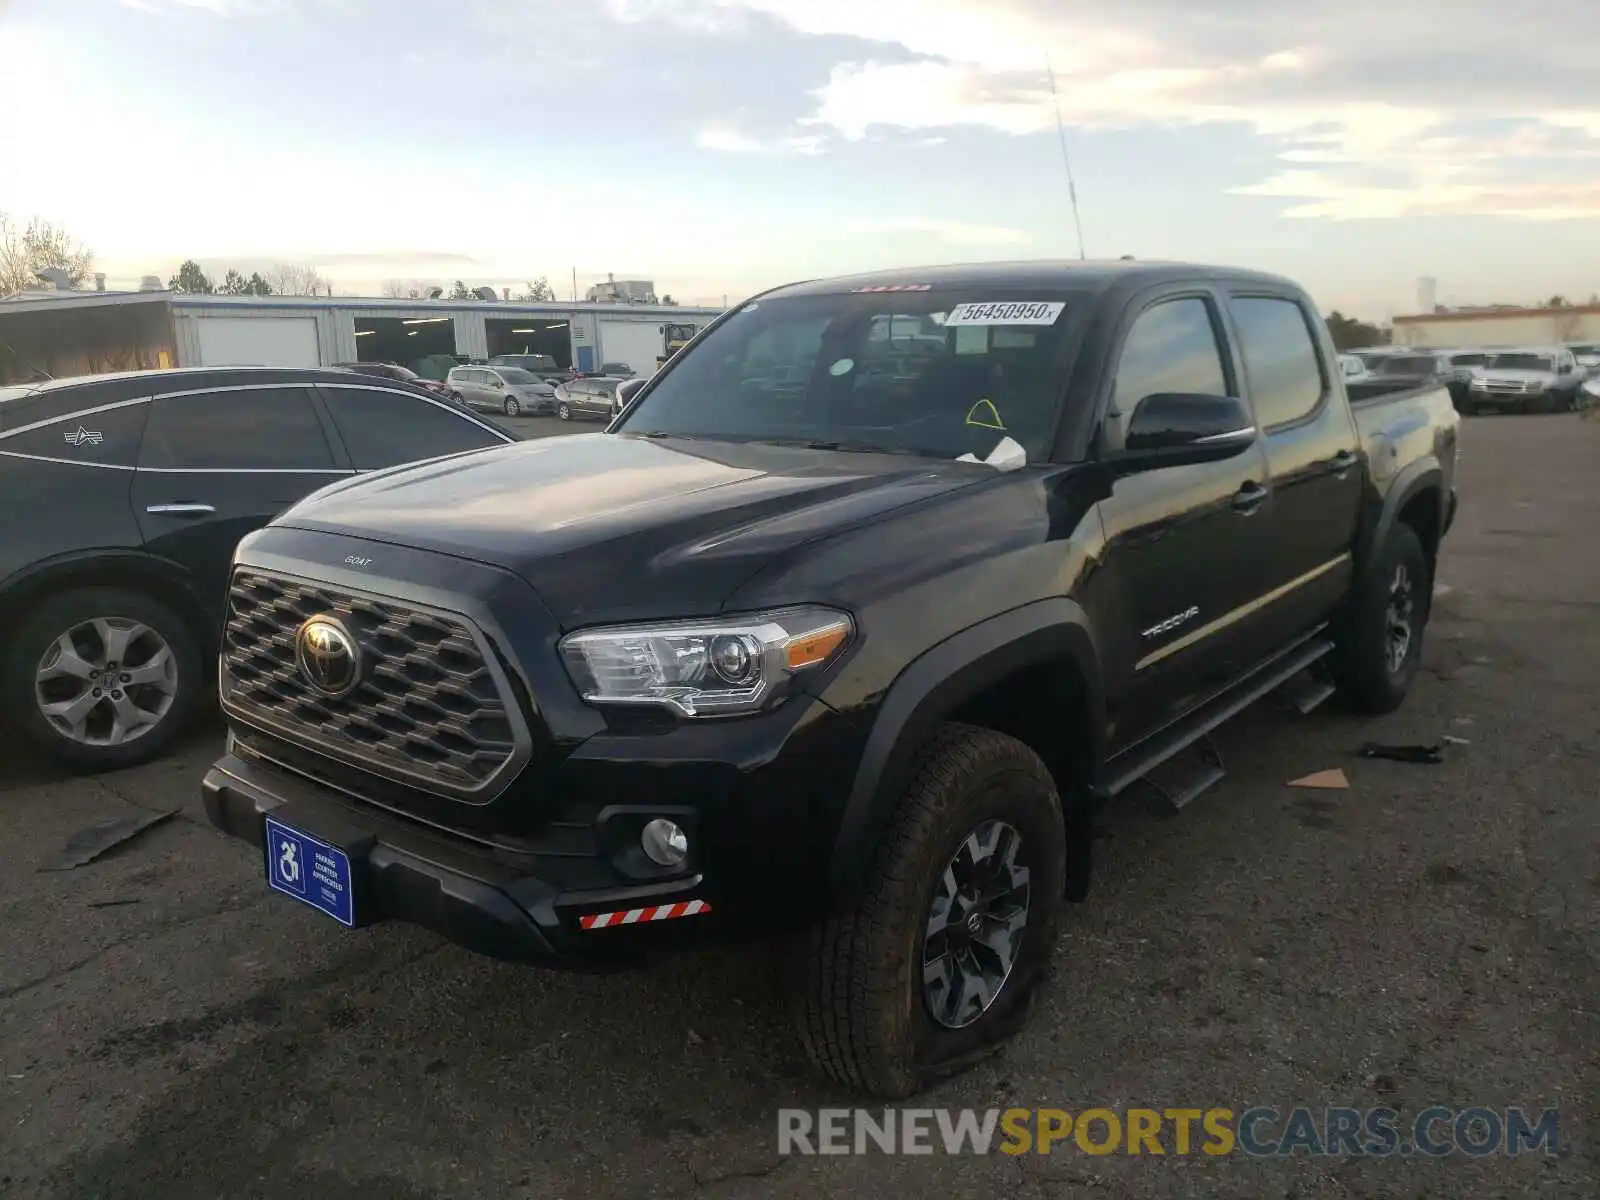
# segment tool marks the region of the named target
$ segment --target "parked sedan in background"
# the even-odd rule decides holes
[[[338,369],[221,368],[104,375],[0,390],[0,512],[48,512],[48,519],[11,521],[0,543],[0,719],[67,766],[92,773],[156,758],[178,735],[213,681],[232,556],[238,541],[313,491],[364,472],[515,442],[514,435],[450,402],[402,382]]]
[[[622,379],[633,378],[636,373],[628,363],[622,362],[608,362],[601,364],[599,375]]]
[[[416,372],[399,364],[387,362],[355,362],[334,364],[335,368],[412,384],[439,395],[448,395],[449,391],[442,381],[423,377]]]
[[[554,385],[517,366],[457,366],[450,371],[446,381],[453,398],[471,407],[504,413],[508,417],[552,412],[555,408],[556,396]]]
[[[625,380],[613,377],[589,376],[568,381],[557,388],[555,398],[557,416],[564,421],[579,417],[597,417],[609,422],[620,410],[622,404],[618,396],[618,388]]]
[[[1487,365],[1477,370],[1469,385],[1465,411],[1474,412],[1489,409],[1529,412],[1571,411],[1583,406],[1581,387],[1584,377],[1571,350],[1565,347],[1538,347],[1496,353]]]

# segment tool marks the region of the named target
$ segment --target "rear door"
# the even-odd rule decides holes
[[[329,444],[311,386],[270,385],[228,388],[160,396],[151,401],[132,489],[134,511],[148,548],[185,566],[210,614],[220,620],[229,564],[239,540],[315,489],[352,473]]]
[[[444,405],[402,392],[357,385],[321,384],[320,391],[352,467],[358,472],[382,469],[411,462],[508,443],[508,437],[492,427]]]
[[[1274,491],[1270,518],[1258,532],[1267,551],[1263,566],[1267,574],[1261,611],[1252,619],[1264,651],[1273,649],[1328,617],[1349,589],[1353,576],[1352,556],[1364,478],[1359,439],[1341,382],[1333,375],[1331,346],[1319,316],[1292,290],[1276,292],[1253,285],[1228,296],[1228,309],[1243,363],[1246,387],[1260,427]]]

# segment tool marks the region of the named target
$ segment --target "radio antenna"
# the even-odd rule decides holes
[[[1056,81],[1051,61],[1048,55],[1046,63],[1062,158],[1069,186],[1069,193],[1079,252],[1080,260],[1084,260],[1086,256],[1074,176],[1069,154],[1064,123],[1062,117]]]

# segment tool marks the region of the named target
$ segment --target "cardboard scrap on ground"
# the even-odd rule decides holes
[[[1317,772],[1289,782],[1287,786],[1318,789],[1337,790],[1346,790],[1350,787],[1348,780],[1342,769],[1336,768]]]

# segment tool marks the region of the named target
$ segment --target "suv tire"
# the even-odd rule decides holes
[[[1403,702],[1420,666],[1424,630],[1431,610],[1432,576],[1419,536],[1408,524],[1396,523],[1370,571],[1355,586],[1347,625],[1340,636],[1335,659],[1336,676],[1343,697],[1354,709],[1371,715],[1395,711]]]
[[[1066,849],[1062,807],[1052,777],[1040,758],[1022,742],[992,730],[947,723],[920,755],[920,768],[893,812],[853,908],[806,932],[794,1009],[800,1037],[815,1067],[838,1083],[884,1098],[901,1098],[991,1052],[1017,1029],[1049,958],[1065,891]],[[973,1012],[961,983],[982,985]],[[976,910],[965,907],[986,878]]]
[[[0,706],[30,742],[47,755],[78,773],[96,773],[130,766],[159,757],[186,728],[205,685],[200,651],[189,622],[166,604],[140,591],[118,587],[93,587],[53,597],[26,613],[0,653]],[[146,723],[130,728],[122,718],[134,712]],[[86,714],[75,735],[67,728],[80,713]],[[46,706],[56,707],[57,721],[46,714]],[[82,706],[78,712],[60,707],[76,702]],[[64,654],[68,644],[76,651],[70,660]]]
[[[521,407],[519,402],[516,398],[507,396],[503,403],[503,407],[504,415],[508,417],[518,417],[521,413]]]

